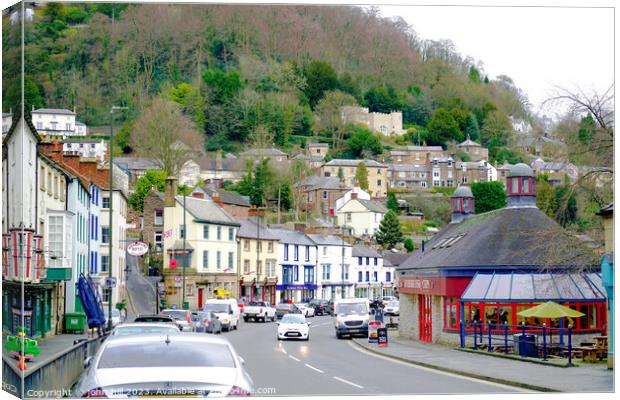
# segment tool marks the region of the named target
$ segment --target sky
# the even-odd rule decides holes
[[[540,109],[541,102],[553,95],[554,85],[572,89],[579,87],[587,92],[591,90],[604,91],[614,82],[614,11],[610,8],[521,7],[425,6],[384,6],[379,7],[383,17],[401,16],[416,32],[423,39],[450,39],[462,56],[469,56],[482,63],[485,72],[492,78],[498,75],[506,75],[512,78],[515,84],[526,93],[532,105],[531,110],[539,115],[546,114],[552,118],[559,109],[547,107]]]

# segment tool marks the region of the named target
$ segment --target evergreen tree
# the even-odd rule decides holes
[[[378,243],[382,245],[387,249],[392,249],[398,243],[402,242],[404,238],[401,229],[400,223],[397,216],[394,212],[390,210],[384,216],[380,224],[380,226],[376,234],[376,239]]]
[[[555,201],[556,205],[555,214],[555,218],[558,223],[564,227],[576,221],[577,217],[577,203],[575,195],[571,189],[570,185],[565,185],[555,189]]]
[[[398,213],[399,211],[398,202],[396,197],[394,193],[390,192],[388,196],[388,199],[386,205],[388,209],[394,211],[392,212]]]
[[[506,194],[502,184],[498,181],[492,181],[488,182],[476,182],[471,185],[471,190],[475,200],[475,212],[478,214],[505,207],[506,205]]]
[[[466,136],[470,138],[473,141],[478,141],[478,140],[480,136],[480,131],[478,121],[476,116],[474,113],[470,113],[468,117],[467,124],[465,131]]]
[[[292,193],[290,185],[287,182],[280,187],[280,206],[281,210],[285,211],[289,211],[292,207],[293,203],[292,198]]]
[[[340,181],[344,181],[344,172],[342,167],[339,167],[338,170],[338,177]]]
[[[268,166],[269,159],[265,158],[256,165],[254,171],[254,175],[252,191],[250,194],[250,203],[258,207],[263,206],[264,204],[266,189],[270,179],[269,164]]]
[[[404,240],[404,246],[407,251],[407,252],[411,252],[415,249],[414,244],[412,238],[408,237]]]
[[[536,178],[536,206],[549,217],[553,218],[555,217],[556,203],[556,197],[555,190],[548,182],[548,174],[539,174]]]
[[[356,172],[355,175],[355,179],[360,188],[364,190],[367,190],[369,185],[368,180],[368,171],[364,161],[360,161],[357,166]]]

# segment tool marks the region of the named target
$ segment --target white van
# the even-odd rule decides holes
[[[236,299],[208,299],[203,308],[204,311],[211,311],[216,315],[221,323],[223,330],[227,331],[233,329],[238,329],[240,317],[240,313],[237,301]]]
[[[337,300],[334,305],[334,321],[337,339],[339,339],[346,335],[361,335],[368,336],[368,326],[370,310],[370,303],[368,299],[362,298],[349,298],[345,299]]]

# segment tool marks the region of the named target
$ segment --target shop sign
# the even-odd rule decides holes
[[[416,277],[400,276],[398,279],[398,292],[405,294],[428,294],[453,297],[460,297],[471,280],[471,277],[433,277],[429,276],[421,277]]]
[[[377,338],[378,346],[381,347],[387,347],[388,345],[388,337],[387,328],[379,328],[377,331]]]
[[[147,253],[149,248],[147,244],[142,242],[137,241],[132,243],[127,246],[127,253],[133,256],[141,256]]]
[[[378,329],[381,328],[382,324],[380,321],[369,321],[368,324],[368,342],[371,343],[377,343],[378,341]]]

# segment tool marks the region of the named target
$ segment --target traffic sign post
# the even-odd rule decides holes
[[[116,287],[117,279],[114,277],[107,277],[105,281],[105,284],[106,288],[111,289]]]

